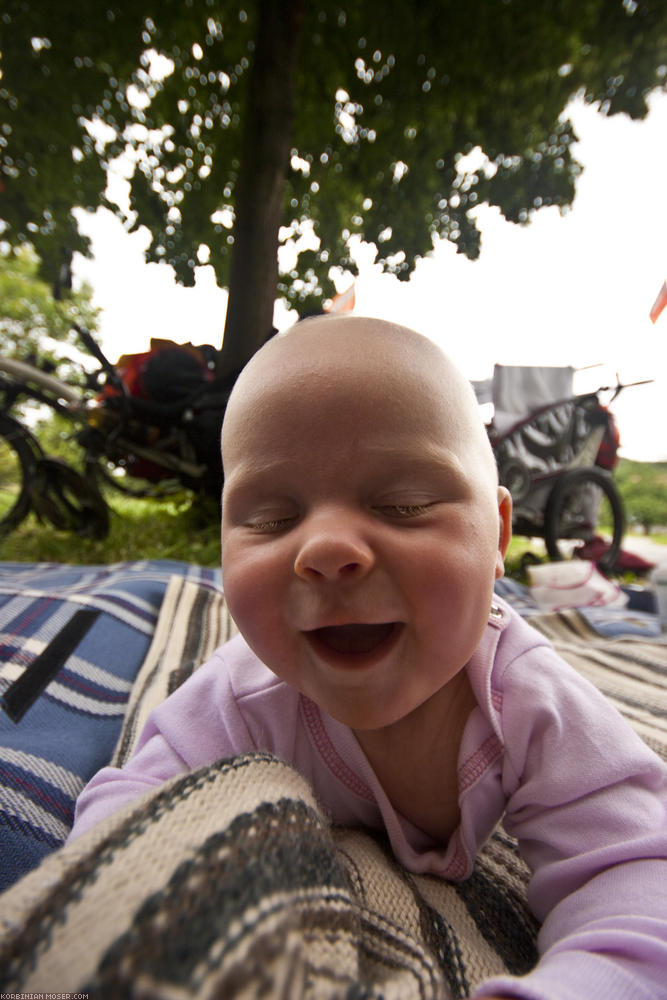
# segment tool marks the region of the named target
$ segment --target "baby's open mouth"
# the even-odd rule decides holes
[[[388,622],[376,624],[353,624],[325,627],[309,631],[307,635],[313,638],[320,644],[333,651],[338,653],[362,655],[373,651],[381,645],[401,627],[399,622]]]

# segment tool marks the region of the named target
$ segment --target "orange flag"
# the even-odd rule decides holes
[[[324,311],[328,313],[334,313],[349,312],[353,311],[355,304],[355,284],[353,283],[346,291],[338,294],[332,299],[330,304]]]
[[[667,306],[667,279],[663,284],[653,305],[649,314],[652,322],[655,323],[665,307]]]

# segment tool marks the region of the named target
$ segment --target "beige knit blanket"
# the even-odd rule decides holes
[[[358,831],[331,829],[304,781],[294,770],[262,753],[223,762],[177,779],[128,812],[105,823],[59,851],[5,894],[2,901],[0,959],[3,992],[83,992],[96,1000],[109,997],[294,998],[370,997],[401,1000],[465,996],[485,976],[507,969],[521,973],[535,963],[535,924],[524,904],[524,869],[509,843],[497,837],[487,847],[472,879],[460,886],[409,874],[397,865],[382,842]]]
[[[466,997],[486,977],[506,971],[520,975],[536,962],[536,924],[524,901],[528,874],[511,841],[497,832],[480,854],[472,877],[460,885],[409,873],[395,862],[383,840],[362,831],[332,828],[305,781],[293,769],[267,754],[255,753],[225,761],[175,779],[54,854],[0,898],[0,989],[5,993],[67,992],[88,994],[92,998],[348,998],[352,1000]],[[221,598],[179,578],[170,585],[151,650],[136,682],[115,762],[125,761],[148,712],[200,664],[233,630]],[[535,620],[582,672],[592,673],[654,746],[665,755],[665,648],[637,642],[623,656],[624,645],[577,634],[581,624],[565,615]]]

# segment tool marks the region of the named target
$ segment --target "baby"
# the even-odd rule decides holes
[[[511,534],[511,499],[498,483],[493,456],[470,386],[434,344],[411,330],[371,319],[319,317],[269,341],[248,364],[231,394],[223,429],[222,569],[226,601],[241,632],[152,714],[133,758],[122,771],[107,767],[92,780],[79,799],[72,838],[130,800],[180,772],[246,751],[265,749],[291,762],[309,781],[336,823],[386,829],[397,858],[410,869],[460,881],[470,875],[477,851],[501,819],[533,872],[528,900],[542,924],[539,965],[526,977],[499,976],[480,987],[474,997],[651,999],[667,995],[667,770],[598,692],[558,657],[551,646],[493,594]]]

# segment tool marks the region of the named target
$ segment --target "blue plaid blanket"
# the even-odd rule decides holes
[[[95,566],[0,563],[0,890],[4,889],[64,841],[72,823],[75,799],[88,779],[111,758],[122,725],[133,682],[150,646],[165,590],[171,578],[177,575],[213,591],[221,588],[220,572],[174,561],[162,560]]]

